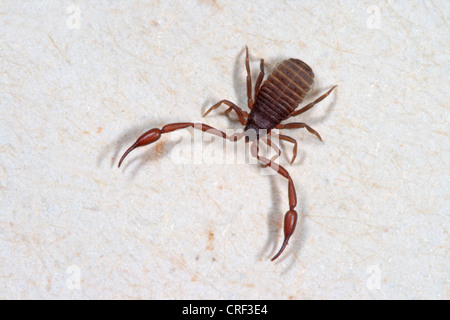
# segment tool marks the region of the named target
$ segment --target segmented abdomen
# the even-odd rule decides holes
[[[300,60],[291,58],[279,64],[274,71],[262,85],[257,95],[247,123],[247,129],[272,129],[283,120],[287,118],[298,106],[313,85],[314,77],[312,69],[306,64]]]

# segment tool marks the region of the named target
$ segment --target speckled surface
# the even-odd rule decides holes
[[[113,5],[105,1],[3,3],[0,22],[0,299],[36,298],[219,299],[389,298],[426,299],[449,299],[449,194],[449,107],[448,76],[450,72],[448,35],[449,1],[399,1],[374,5],[370,2],[347,1],[343,3],[290,1],[252,4],[244,1],[182,1],[123,2]],[[296,121],[306,121],[323,136],[323,144],[302,129],[288,133],[299,141],[299,157],[292,166],[287,163],[293,148],[284,142],[280,161],[292,175],[298,193],[300,222],[287,250],[274,264],[269,260],[282,243],[282,218],[288,208],[286,179],[263,172],[257,165],[179,162],[173,160],[181,139],[191,139],[192,129],[163,137],[156,145],[133,152],[119,170],[116,165],[121,154],[144,130],[178,121],[202,121],[222,129],[240,128],[240,124],[223,116],[223,108],[202,119],[202,111],[220,99],[228,99],[246,108],[244,55],[245,45],[249,45],[254,78],[258,71],[258,58],[265,58],[267,73],[284,58],[295,57],[308,62],[317,76],[312,98],[337,83],[336,92]]]

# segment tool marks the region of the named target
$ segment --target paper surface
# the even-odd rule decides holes
[[[0,57],[0,299],[34,298],[219,299],[362,299],[449,299],[449,89],[449,1],[379,3],[354,1],[336,2],[264,1],[259,2],[219,1],[156,1],[113,4],[103,1],[5,3],[2,7]],[[244,46],[249,46],[253,82],[259,73],[259,58],[265,58],[266,75],[283,59],[293,57],[305,61],[315,71],[315,88],[306,103],[337,83],[336,91],[308,112],[294,120],[307,123],[321,134],[323,143],[303,129],[284,131],[298,141],[299,155],[291,166],[292,144],[282,142],[280,162],[291,174],[297,190],[299,219],[297,229],[283,255],[276,262],[269,262],[281,245],[283,216],[288,209],[287,180],[253,164],[176,162],[194,152],[184,144],[195,136],[192,128],[164,136],[155,144],[132,152],[119,170],[116,166],[121,155],[145,130],[175,122],[203,122],[223,130],[241,128],[235,116],[225,117],[225,106],[202,118],[208,107],[225,98],[247,110]],[[224,148],[205,145],[204,153],[219,152]]]

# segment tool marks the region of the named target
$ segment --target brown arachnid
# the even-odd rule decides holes
[[[154,128],[142,134],[132,146],[124,153],[119,162],[119,168],[127,155],[136,148],[150,144],[158,140],[163,134],[190,127],[221,137],[234,143],[244,137],[246,142],[251,142],[251,154],[265,165],[269,166],[279,174],[288,180],[288,189],[289,209],[285,215],[284,222],[284,240],[280,249],[271,260],[277,259],[286,247],[295,229],[297,221],[297,212],[294,210],[297,204],[297,199],[293,181],[287,170],[273,161],[259,155],[258,141],[262,140],[269,146],[279,151],[277,156],[281,155],[279,149],[273,146],[271,141],[272,129],[291,129],[304,128],[321,140],[320,134],[305,123],[295,122],[281,124],[282,121],[306,112],[329,95],[336,86],[334,86],[311,103],[298,110],[297,108],[312,87],[314,79],[313,70],[301,60],[292,58],[282,61],[264,83],[264,60],[260,59],[260,73],[257,79],[254,90],[254,100],[252,96],[252,83],[249,62],[248,48],[246,46],[246,55],[245,62],[247,74],[247,92],[249,113],[241,109],[233,103],[227,100],[221,100],[210,108],[204,115],[205,116],[215,109],[222,105],[228,106],[227,115],[232,111],[236,112],[240,122],[245,127],[243,132],[228,136],[222,131],[202,123],[184,122],[167,124],[160,129]],[[291,164],[295,160],[297,153],[297,141],[290,136],[279,134],[277,138],[294,144]]]

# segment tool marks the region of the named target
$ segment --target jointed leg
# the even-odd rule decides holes
[[[154,128],[146,132],[138,138],[136,142],[124,153],[119,162],[118,167],[119,167],[127,155],[133,150],[139,147],[147,145],[152,143],[156,141],[160,138],[162,134],[167,133],[181,129],[191,127],[195,129],[215,135],[231,141],[235,142],[242,138],[246,133],[239,133],[228,136],[223,132],[208,125],[200,123],[184,122],[186,123],[174,123],[166,125],[160,129]]]
[[[248,48],[246,45],[246,57],[245,61],[247,73],[247,87],[248,105],[249,109],[252,109],[253,105],[252,91],[251,70],[250,72],[249,57]],[[262,58],[260,61],[260,73],[257,79],[254,92],[255,92],[255,98],[258,93],[263,79],[264,77],[264,61]]]
[[[257,79],[255,86],[255,91],[254,89],[255,94],[255,98],[256,97],[259,91],[262,81],[264,77],[264,61],[262,58],[260,61],[260,73]]]
[[[294,144],[293,149],[293,156],[290,162],[291,166],[292,165],[296,158],[297,154],[297,141],[291,137],[285,135],[281,135],[281,133],[279,136],[280,140],[284,140],[290,142]]]
[[[281,124],[278,125],[277,124],[276,129],[290,129],[305,128],[311,133],[315,135],[322,141],[322,139],[318,132],[313,129],[308,125],[306,123],[294,122],[295,123]]]
[[[247,73],[247,87],[248,105],[249,109],[252,109],[253,105],[252,92],[252,84],[250,67],[249,62],[249,55],[248,48],[246,45],[246,57],[245,62]]]
[[[264,157],[258,155],[258,141],[254,141],[251,146],[252,155],[262,162],[264,164],[269,166],[278,173],[284,177],[288,179],[288,192],[289,204],[290,210],[285,214],[284,225],[284,240],[282,246],[278,252],[271,260],[272,261],[278,258],[281,253],[283,252],[287,245],[289,240],[293,233],[295,229],[297,221],[297,213],[294,209],[297,204],[297,199],[294,185],[292,179],[286,169],[279,165]]]
[[[261,140],[265,142],[266,144],[267,145],[277,152],[277,154],[272,157],[271,160],[272,162],[278,158],[279,158],[281,154],[281,150],[274,144],[273,144],[271,139],[270,138],[271,133],[261,138]],[[267,165],[265,164],[263,164],[263,167],[267,167]]]
[[[231,110],[234,110],[238,116],[241,124],[244,125],[246,124],[248,116],[248,113],[244,111],[237,106],[233,103],[227,100],[222,100],[217,103],[208,109],[203,116],[204,117],[210,113],[213,110],[224,104],[230,107],[224,112],[228,115]]]
[[[334,86],[324,94],[322,95],[318,98],[304,107],[291,113],[289,117],[292,117],[298,115],[307,111],[313,107],[318,103],[327,97],[332,91],[332,90],[336,88],[337,87],[336,85]]]
[[[251,77],[249,64],[248,55],[248,49],[246,46],[246,58],[247,80],[247,87],[248,105],[249,109],[252,109],[253,105],[252,93],[251,92]],[[260,61],[260,73],[257,79],[254,92],[255,96],[258,94],[261,84],[265,74],[264,73],[264,61],[262,58]],[[232,107],[231,107],[227,109],[225,113],[227,114],[231,113]],[[248,117],[248,114],[245,116]]]
[[[292,137],[280,134],[277,134],[272,131],[269,133],[274,136],[276,135],[279,139],[280,140],[288,141],[289,142],[294,144],[293,149],[293,156],[290,163],[291,164],[293,163],[297,155],[297,141],[293,138]]]

